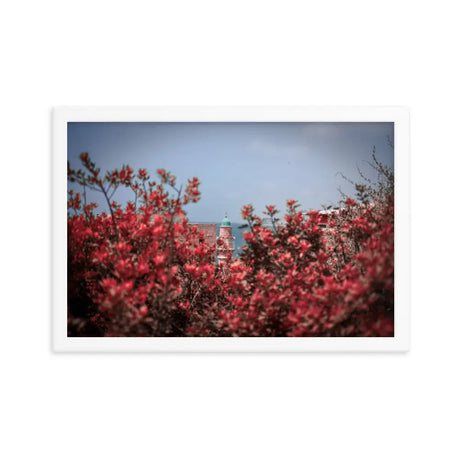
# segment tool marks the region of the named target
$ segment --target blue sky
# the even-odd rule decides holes
[[[125,163],[136,169],[145,167],[153,177],[157,168],[164,168],[176,175],[178,184],[186,183],[188,178],[196,176],[200,179],[202,198],[198,203],[187,205],[186,210],[191,221],[219,221],[227,211],[231,222],[241,222],[240,212],[243,205],[252,203],[260,215],[267,204],[275,204],[279,210],[284,211],[286,199],[297,199],[305,210],[321,208],[322,204],[335,206],[341,198],[338,187],[353,196],[353,188],[337,173],[341,172],[352,180],[359,181],[358,165],[372,180],[374,172],[365,162],[371,160],[372,149],[375,144],[377,158],[385,164],[394,166],[394,152],[387,142],[387,135],[393,140],[393,123],[126,123],[100,123],[74,122],[68,124],[68,159],[72,168],[80,167],[79,153],[87,152],[105,174],[106,169],[120,168]],[[121,204],[134,197],[132,191],[120,188],[112,198]],[[87,198],[100,204],[100,210],[106,211],[101,195],[92,191]]]

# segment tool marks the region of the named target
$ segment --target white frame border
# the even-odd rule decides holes
[[[56,107],[53,112],[52,199],[53,222],[52,288],[53,350],[61,352],[399,352],[408,351],[410,346],[410,181],[409,110],[401,107],[233,107]],[[188,338],[75,338],[67,337],[67,225],[67,122],[164,122],[394,122],[395,166],[395,337],[385,338]]]

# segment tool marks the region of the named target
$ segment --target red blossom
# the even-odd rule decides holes
[[[251,228],[244,234],[245,244],[241,257],[223,269],[215,266],[215,246],[207,245],[194,227],[188,224],[182,205],[199,200],[199,179],[190,178],[183,196],[169,195],[168,190],[177,191],[175,176],[160,168],[161,184],[149,183],[147,171],[141,168],[134,177],[132,168],[125,166],[102,177],[86,153],[79,156],[92,177],[99,178],[93,185],[124,185],[139,192],[139,204],[128,203],[124,208],[112,201],[113,215],[95,214],[96,204],[81,205],[82,194],[69,191],[68,242],[68,287],[69,335],[104,336],[387,336],[393,335],[394,249],[394,210],[392,194],[382,195],[380,201],[368,206],[357,205],[351,198],[345,202],[346,207],[327,219],[327,228],[321,229],[325,217],[315,211],[304,214],[296,200],[288,200],[284,226],[265,227],[251,205],[244,206],[241,214]],[[68,167],[69,177],[82,179],[82,174]],[[272,206],[267,206],[265,213],[273,218],[278,211]]]

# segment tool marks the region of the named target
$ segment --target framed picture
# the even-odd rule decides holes
[[[53,343],[55,351],[106,352],[298,352],[408,351],[409,347],[409,223],[409,114],[405,108],[373,107],[57,107],[53,114]]]

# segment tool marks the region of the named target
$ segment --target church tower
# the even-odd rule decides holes
[[[226,213],[224,218],[221,223],[219,231],[219,236],[217,240],[217,250],[218,264],[223,266],[228,265],[231,261],[233,256],[234,248],[234,239],[235,239],[232,235],[232,227],[230,222]]]

